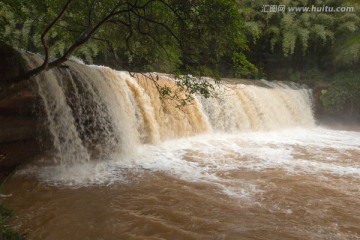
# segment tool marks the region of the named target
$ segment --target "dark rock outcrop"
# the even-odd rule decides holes
[[[8,88],[0,90],[0,181],[18,165],[31,159],[41,152],[37,138],[38,122],[35,107],[39,104],[39,100],[33,92],[30,82],[26,82],[12,86]],[[17,76],[25,71],[25,65],[20,53],[8,46],[4,45],[0,45],[0,88],[9,83],[8,79]]]

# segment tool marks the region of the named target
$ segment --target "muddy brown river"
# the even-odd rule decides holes
[[[14,209],[15,215],[11,222],[19,231],[26,232],[29,239],[210,239],[360,239],[360,132],[331,130],[315,127],[262,132],[252,132],[232,134],[208,134],[166,141],[158,145],[140,145],[134,155],[126,157],[115,156],[103,161],[84,164],[65,169],[59,166],[44,166],[41,159],[19,170],[8,180],[3,189],[3,194],[9,194],[3,202]]]

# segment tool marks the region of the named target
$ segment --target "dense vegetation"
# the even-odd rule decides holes
[[[205,81],[199,82],[187,74],[197,76],[228,77],[259,78],[296,81],[307,84],[315,88],[320,87],[320,99],[326,111],[331,114],[340,114],[360,119],[360,5],[358,0],[273,0],[269,1],[237,0],[41,0],[1,0],[0,5],[0,44],[39,53],[44,56],[44,64],[14,78],[0,79],[0,93],[7,90],[7,86],[25,80],[50,68],[60,66],[72,56],[80,57],[88,63],[103,64],[117,69],[140,72],[147,71],[158,71],[186,75],[177,81],[182,89],[188,89],[190,93],[199,93],[209,97],[212,86]],[[293,7],[320,6],[329,6],[333,7],[352,6],[355,12],[309,12],[263,11],[265,5]],[[0,239],[23,239],[6,225],[12,213],[0,204]],[[171,89],[161,88],[163,95],[171,95]]]
[[[45,60],[36,73],[61,64],[72,55],[78,56],[87,62],[108,65],[114,68],[133,71],[158,71],[199,76],[260,78],[296,81],[306,83],[312,87],[323,86],[321,101],[328,112],[360,116],[360,99],[359,95],[360,77],[359,71],[360,63],[360,26],[359,3],[355,0],[282,0],[262,1],[240,0],[84,0],[46,0],[42,1],[32,0],[5,0],[0,3],[0,41],[15,47],[41,53],[45,56]],[[353,7],[355,11],[341,12],[290,12],[287,7],[305,7],[308,6]],[[190,88],[197,86],[192,91],[209,95],[209,84],[196,85],[188,78],[178,81]],[[272,12],[263,10],[265,5],[286,5],[285,11]]]
[[[17,232],[8,226],[8,221],[12,214],[12,211],[1,204],[0,205],[0,239],[3,240],[21,240],[25,239],[25,235]]]
[[[298,0],[291,1],[283,0],[273,0],[270,4],[298,7],[324,6],[341,7],[353,7],[355,12],[300,12],[292,13],[287,11],[283,12],[262,12],[263,3],[259,1],[241,0],[241,13],[245,22],[246,34],[251,51],[247,55],[248,59],[253,62],[261,69],[260,76],[264,78],[296,81],[308,84],[312,87],[319,85],[329,89],[322,91],[321,100],[326,110],[331,113],[339,113],[352,116],[360,116],[360,100],[359,96],[360,78],[359,70],[360,46],[359,36],[360,28],[359,1],[343,1],[321,0],[308,1]]]

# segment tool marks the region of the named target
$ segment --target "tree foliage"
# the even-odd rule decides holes
[[[184,1],[170,0],[93,0],[78,1],[48,0],[41,1],[33,0],[24,1],[18,0],[6,0],[0,3],[0,15],[2,30],[0,34],[1,41],[16,47],[36,52],[40,52],[51,59],[60,60],[54,65],[59,65],[71,55],[80,56],[88,62],[112,62],[112,65],[125,70],[144,71],[156,70],[169,72],[190,73],[218,76],[226,64],[227,71],[235,75],[244,72],[256,71],[255,66],[248,62],[243,52],[247,49],[246,40],[242,33],[242,24],[238,10],[238,6],[235,0],[188,0]],[[51,60],[46,67],[53,67]]]
[[[315,66],[315,68],[337,70],[346,65],[357,63],[359,59],[360,44],[356,43],[350,45],[345,43],[360,33],[360,17],[358,12],[291,12],[287,9],[283,12],[261,12],[265,1],[257,1],[241,0],[241,12],[246,22],[245,26],[248,38],[252,40],[252,56],[250,59],[257,63],[261,63],[265,64],[269,61],[274,60],[282,63],[287,61],[290,65],[286,65],[282,67],[295,68],[302,66],[300,70],[304,70],[304,66]],[[275,0],[270,4],[279,5],[284,5],[288,8],[293,7],[331,6],[335,9],[342,6],[349,6],[348,1],[318,0],[313,1],[303,0],[297,0],[293,1],[283,0]]]
[[[357,70],[360,66],[360,43],[359,39],[360,31],[360,16],[358,10],[360,6],[359,1],[347,0],[295,0],[291,1],[287,0],[259,1],[239,0],[241,14],[245,22],[244,26],[251,50],[248,56],[250,60],[255,63],[261,68],[263,77],[270,79],[275,79],[299,81],[315,86],[318,81],[328,81],[330,88],[324,90],[321,100],[326,110],[331,113],[346,113],[352,115],[360,114],[358,110],[360,103],[358,95],[360,84]],[[355,12],[328,12],[324,11],[314,12],[299,11],[295,12],[288,11],[292,7],[313,7],[329,6],[334,8],[348,6],[354,7]],[[262,11],[265,5],[285,5],[285,11]]]
[[[0,41],[19,48],[42,53],[45,57],[44,64],[35,71],[30,76],[52,67],[60,65],[72,55],[78,56],[87,62],[108,65],[114,68],[138,72],[155,71],[174,73],[178,76],[185,74],[176,82],[179,87],[191,92],[210,95],[211,88],[203,80],[196,83],[192,77],[185,75],[221,77],[237,77],[278,79],[285,80],[302,81],[311,85],[317,80],[331,80],[336,73],[352,71],[359,68],[360,50],[360,12],[281,12],[262,12],[263,4],[282,5],[289,7],[331,6],[335,8],[345,6],[360,7],[357,0],[275,0],[271,1],[231,0],[69,0],[46,0],[42,1],[32,0],[5,0],[0,3]],[[165,93],[169,93],[168,89],[158,89]],[[330,90],[326,98],[334,96]],[[334,87],[340,85],[334,80]],[[349,92],[353,87],[347,85]]]
[[[320,98],[326,110],[331,113],[340,113],[355,116],[360,116],[360,76],[358,71],[354,73],[341,73],[336,75],[332,84],[330,88],[322,91],[322,94]]]

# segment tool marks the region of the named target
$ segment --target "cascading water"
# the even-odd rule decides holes
[[[205,99],[201,96],[194,96],[194,101],[179,110],[171,100],[161,99],[158,91],[148,76],[161,85],[165,84],[174,89],[176,84],[171,77],[163,74],[131,74],[113,70],[106,67],[88,66],[69,60],[64,66],[45,72],[36,79],[36,85],[44,110],[45,121],[55,161],[51,162],[52,157],[42,156],[46,163],[40,159],[22,167],[6,182],[2,193],[8,193],[5,203],[14,208],[16,215],[15,223],[23,231],[28,233],[29,239],[272,239],[359,239],[360,203],[360,132],[336,131],[315,126],[312,110],[311,90],[296,84],[264,81],[226,80],[224,84],[215,87],[214,98]],[[27,64],[34,67],[42,63],[38,56],[26,55]]]
[[[131,154],[139,143],[159,143],[167,139],[191,136],[209,131],[224,132],[263,130],[272,130],[282,128],[299,126],[314,127],[314,121],[311,109],[311,91],[300,86],[280,83],[263,82],[264,87],[254,85],[236,84],[221,85],[216,87],[216,97],[206,99],[201,96],[195,96],[193,102],[181,109],[175,107],[171,100],[162,100],[156,87],[146,75],[138,74],[133,76],[125,72],[119,72],[106,67],[94,66],[88,66],[69,60],[66,67],[48,71],[37,79],[38,90],[43,102],[47,120],[47,126],[52,137],[54,146],[57,153],[55,158],[62,164],[69,164],[85,162],[91,158],[105,158],[114,153],[125,155]],[[157,83],[161,85],[168,85],[172,88],[176,87],[172,79],[167,76],[157,75]],[[33,66],[41,62],[37,56],[27,56],[27,61]]]
[[[67,98],[59,81],[62,77],[61,73],[56,70],[44,72],[41,76],[36,78],[36,83],[38,91],[43,103],[46,120],[45,124],[47,127],[51,136],[52,143],[56,154],[54,158],[57,164],[58,165],[65,166],[72,163],[82,163],[87,162],[90,158],[90,156],[82,141],[76,128],[75,119],[72,111],[67,102]],[[37,56],[31,56],[25,55],[24,57],[29,66],[33,68],[41,64],[41,59]]]
[[[296,85],[292,86],[281,83],[274,83],[263,81],[270,87],[261,87],[253,85],[235,84],[224,87],[217,88],[217,98],[203,99],[201,100],[212,125],[213,129],[226,132],[253,130],[272,130],[298,126],[307,127],[311,127],[315,125],[311,107],[311,90]]]

